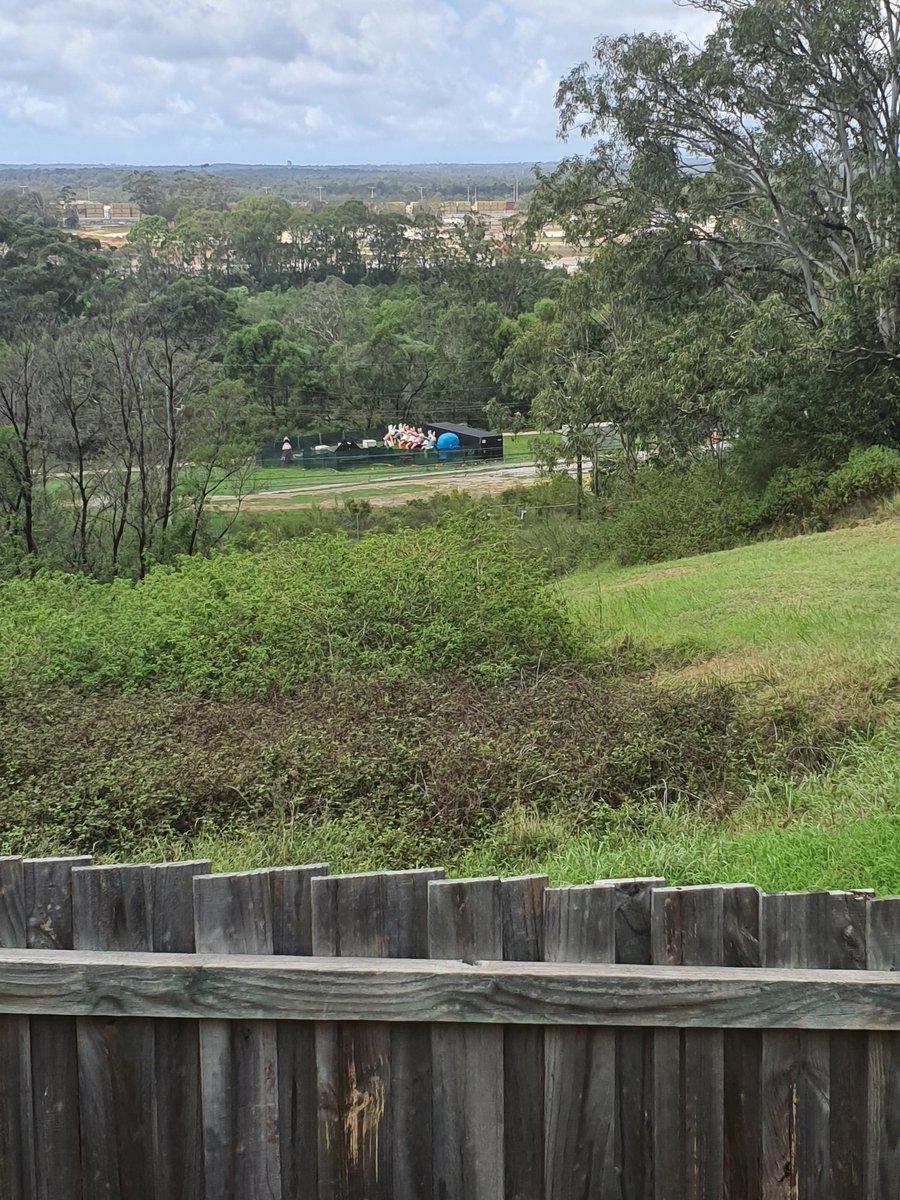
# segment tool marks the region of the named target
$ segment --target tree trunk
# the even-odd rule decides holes
[[[33,479],[30,464],[26,458],[23,462],[22,477],[22,494],[23,512],[22,529],[23,537],[28,555],[34,558],[37,554],[37,547],[34,535],[34,518]]]
[[[165,437],[166,441],[166,454],[163,487],[158,518],[161,530],[166,531],[170,518],[175,484],[175,469],[177,454],[176,413],[176,386],[174,372],[174,363],[170,357],[167,364],[168,372],[166,387]]]

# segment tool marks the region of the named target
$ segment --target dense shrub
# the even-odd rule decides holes
[[[634,481],[625,485],[626,491],[611,495],[611,503],[619,510],[600,524],[594,546],[596,558],[608,558],[622,565],[640,562],[651,562],[726,549],[748,540],[757,519],[757,501],[746,491],[737,477],[714,462],[702,462],[682,471],[648,468],[638,473]]]
[[[588,817],[599,804],[617,805],[627,800],[662,804],[680,797],[717,812],[736,796],[757,752],[770,759],[773,730],[784,739],[789,721],[749,723],[730,688],[714,684],[674,693],[642,672],[613,666],[591,672],[557,671],[500,683],[448,675],[379,681],[342,679],[312,682],[290,697],[200,697],[181,692],[95,693],[87,703],[78,691],[45,689],[0,700],[0,852],[95,852],[121,855],[141,851],[159,837],[190,835],[202,823],[263,829],[336,817],[359,820],[415,847],[422,860],[451,858],[501,813],[515,805]]]
[[[497,528],[470,516],[436,528],[351,541],[341,536],[320,536],[285,543],[258,553],[240,552],[157,567],[137,584],[121,580],[105,585],[80,577],[47,574],[0,584],[0,684],[23,680],[68,684],[88,690],[107,685],[128,689],[151,684],[213,692],[252,694],[293,687],[316,676],[416,674],[450,670],[504,676],[536,662],[550,664],[570,655],[574,636],[561,602],[543,587],[538,567],[529,565]]]
[[[611,560],[623,565],[664,560],[728,549],[769,532],[803,532],[826,529],[852,506],[870,504],[900,491],[900,451],[876,446],[853,452],[847,461],[830,472],[814,463],[780,467],[772,474],[761,493],[753,489],[737,464],[704,461],[683,469],[645,468],[632,479],[620,480],[609,489],[605,501],[607,516],[601,520],[585,553],[586,561]]]
[[[847,461],[828,475],[816,505],[819,511],[831,514],[860,502],[877,500],[889,497],[900,489],[900,451],[882,446],[873,446],[853,451]]]
[[[782,467],[775,471],[766,486],[760,502],[759,519],[762,525],[782,526],[787,525],[804,527],[809,523],[817,506],[827,477],[824,471],[811,464],[791,467]]]
[[[834,519],[853,506],[888,498],[900,489],[900,452],[887,447],[874,446],[854,451],[844,463],[827,473],[813,463],[777,469],[767,484],[761,500],[759,518],[761,523],[779,528],[787,527],[804,531],[828,528]]]

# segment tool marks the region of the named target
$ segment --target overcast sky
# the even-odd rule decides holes
[[[183,163],[222,162],[319,164],[547,160],[560,156],[553,99],[560,76],[586,57],[597,34],[672,29],[699,37],[709,18],[667,0],[335,0],[0,0],[0,162]]]

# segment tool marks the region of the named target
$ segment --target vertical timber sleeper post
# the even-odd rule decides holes
[[[416,1200],[431,1193],[431,1060],[428,1027],[384,1022],[318,1022],[316,1028],[316,1046],[319,1122],[319,1200]],[[428,886],[443,876],[441,868],[419,870],[335,875],[311,881],[313,953],[326,956],[427,957]]]
[[[76,1021],[77,1035],[84,1200],[156,1200],[155,1123],[156,1104],[155,1023],[150,1018],[80,1017]],[[74,949],[86,950],[152,951],[152,931],[149,866],[93,866],[75,868],[72,873]]]
[[[279,1133],[276,1023],[272,1020],[244,1021],[201,1020],[200,1024],[200,1048],[205,1200],[282,1200]],[[194,877],[194,914],[197,952],[219,954],[273,954],[274,928],[270,871],[262,870],[218,875],[201,875]]]
[[[31,1101],[34,1131],[33,1190],[34,1200],[82,1200],[82,1182],[79,1113],[80,1108],[76,1024],[72,1017],[36,1016],[30,1020],[31,1058]],[[72,870],[92,864],[91,856],[28,859],[24,860],[25,909],[27,948],[41,950],[72,950],[74,945],[72,893]]]
[[[504,1200],[504,1082],[503,1028],[483,1025],[443,1023],[432,1025],[434,1200]],[[430,958],[470,961],[502,959],[502,923],[499,878],[434,881],[428,887],[428,935]]]
[[[616,1162],[616,1032],[612,1029],[573,1026],[545,1028],[546,1086],[545,1200],[626,1200]],[[548,888],[545,894],[545,959],[552,962],[611,963],[614,959],[615,929],[615,890],[610,886]]]

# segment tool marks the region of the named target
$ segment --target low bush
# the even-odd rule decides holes
[[[202,827],[275,830],[293,822],[355,821],[396,863],[454,858],[511,807],[567,812],[572,819],[630,801],[659,807],[681,799],[707,812],[722,813],[738,796],[757,763],[787,765],[808,734],[784,717],[777,722],[747,716],[733,688],[710,684],[675,692],[655,682],[650,672],[612,664],[587,671],[532,672],[515,681],[496,683],[450,675],[381,681],[345,679],[312,682],[291,697],[207,697],[149,689],[135,695],[100,691],[87,702],[77,690],[43,689],[0,701],[0,853],[94,852],[122,856],[142,852],[157,839],[191,836]]]
[[[853,451],[845,462],[829,472],[812,463],[780,468],[769,479],[762,496],[759,512],[760,524],[776,528],[806,532],[826,529],[849,509],[889,498],[900,490],[900,452],[882,445]]]
[[[737,464],[703,461],[685,468],[645,468],[630,479],[620,479],[608,489],[604,504],[605,511],[584,550],[582,562],[612,561],[621,565],[668,560],[732,548],[769,533],[812,532],[828,529],[853,506],[871,506],[900,492],[900,452],[886,447],[875,446],[853,452],[846,462],[830,472],[815,463],[779,467],[760,493],[751,488]]]
[[[885,499],[900,491],[900,451],[882,446],[873,446],[853,451],[847,461],[829,474],[816,501],[815,508],[820,513],[831,515],[854,504]]]
[[[818,522],[812,517],[818,506],[827,477],[824,471],[812,464],[789,467],[782,467],[775,471],[767,483],[760,502],[759,519],[761,525],[780,527],[785,526],[802,529],[817,528]]]
[[[502,678],[541,661],[546,666],[571,656],[576,637],[562,603],[543,585],[539,568],[525,559],[500,530],[474,516],[452,520],[441,527],[351,541],[340,535],[294,540],[256,553],[238,552],[155,568],[139,584],[121,580],[106,585],[81,577],[49,574],[0,584],[0,685],[16,686],[19,680],[91,690],[107,686],[128,689],[149,685],[187,688],[205,693],[256,694],[290,690],[311,678],[354,674],[383,676],[455,671]]]

